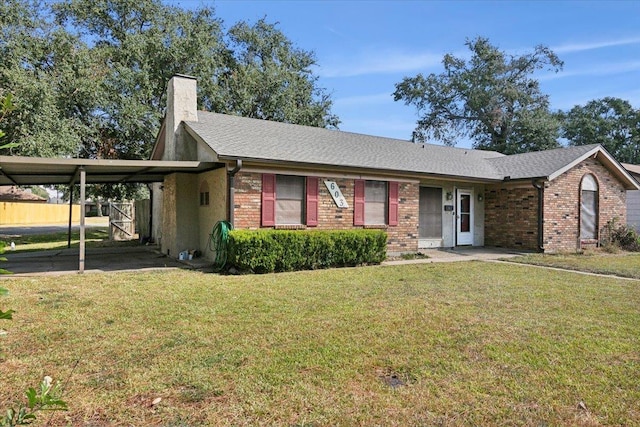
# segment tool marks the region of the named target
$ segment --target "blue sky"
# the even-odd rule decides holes
[[[538,76],[543,92],[549,94],[552,110],[566,110],[577,104],[608,96],[629,100],[635,108],[640,108],[640,1],[489,1],[265,1],[222,0],[204,1],[170,2],[185,7],[212,5],[227,27],[241,20],[253,22],[265,16],[268,22],[279,22],[278,26],[298,47],[315,52],[318,64],[319,85],[330,93],[334,102],[333,111],[341,118],[340,130],[404,139],[409,139],[417,118],[415,108],[393,101],[391,94],[402,77],[441,72],[441,58],[446,52],[465,57],[468,51],[464,45],[466,38],[485,37],[502,50],[515,54],[528,52],[540,44],[550,47],[564,62],[564,70],[557,74],[542,72]]]

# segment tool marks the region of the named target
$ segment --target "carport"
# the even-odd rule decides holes
[[[71,158],[45,158],[10,156],[0,156],[0,185],[15,185],[19,186],[42,185],[67,185],[71,188],[75,185],[80,185],[80,229],[79,262],[78,271],[83,274],[85,267],[85,201],[87,184],[144,183],[162,182],[165,176],[174,173],[199,173],[216,167],[214,163],[191,161],[128,160],[83,159]],[[71,210],[73,202],[72,196],[69,205],[69,239],[71,234],[72,219]]]

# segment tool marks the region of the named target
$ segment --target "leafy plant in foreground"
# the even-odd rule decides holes
[[[36,417],[36,412],[41,411],[51,411],[66,410],[67,406],[66,402],[59,398],[60,393],[59,384],[54,386],[52,378],[46,375],[40,384],[39,391],[32,387],[26,392],[27,402],[27,406],[20,406],[17,410],[13,408],[8,409],[5,416],[0,421],[0,427],[13,426],[30,424]]]

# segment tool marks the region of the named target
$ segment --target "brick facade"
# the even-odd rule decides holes
[[[545,215],[544,220],[544,242],[545,252],[573,251],[582,249],[589,242],[581,242],[579,237],[580,211],[580,184],[583,177],[587,174],[593,174],[598,184],[598,205],[599,209],[598,226],[601,234],[607,223],[615,218],[618,224],[626,224],[626,191],[620,182],[597,160],[589,158],[545,185],[544,194]]]
[[[364,227],[353,225],[354,179],[338,178],[327,176],[319,176],[320,180],[319,191],[318,216],[318,226],[303,228],[323,230],[339,230],[360,229]],[[399,186],[398,225],[385,227],[388,237],[388,253],[399,253],[418,252],[418,209],[419,187],[417,183],[400,182]],[[235,176],[234,215],[234,226],[239,229],[261,229],[261,206],[262,174],[242,171]],[[338,208],[324,184],[325,179],[336,182],[350,207],[343,209]]]
[[[489,186],[485,192],[485,245],[490,246],[512,248],[518,248],[528,250],[538,250],[538,223],[537,219],[538,201],[538,190],[531,185],[525,185],[516,187],[510,186]]]
[[[598,205],[599,209],[598,226],[601,234],[607,223],[615,218],[618,224],[626,224],[626,191],[620,182],[597,160],[590,158],[582,162],[560,176],[544,185],[543,202],[543,242],[544,252],[576,251],[597,244],[597,241],[580,241],[580,187],[583,176],[591,174],[597,179],[599,190]],[[485,245],[492,246],[538,250],[538,190],[531,184],[523,184],[518,186],[512,185],[489,186],[485,193]]]
[[[543,246],[545,252],[574,251],[584,248],[590,242],[581,242],[579,238],[580,210],[580,183],[585,174],[593,174],[598,182],[599,190],[598,206],[599,210],[598,226],[601,232],[607,223],[615,218],[620,225],[626,222],[625,206],[626,202],[626,191],[619,181],[597,160],[591,158],[582,162],[560,176],[544,184],[543,199]],[[538,190],[529,182],[488,185],[484,193],[484,241],[487,246],[491,246],[538,251]],[[338,229],[343,230],[362,228],[353,224],[354,179],[319,176],[318,227],[300,227],[324,230]],[[398,226],[385,226],[388,237],[388,252],[392,254],[417,252],[418,246],[419,184],[402,182],[399,185]],[[262,173],[240,171],[236,176],[234,215],[235,227],[243,229],[261,229],[261,207]],[[349,205],[348,209],[339,209],[324,184],[325,180],[336,181]]]

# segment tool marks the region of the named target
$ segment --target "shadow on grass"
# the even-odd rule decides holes
[[[38,234],[17,234],[0,238],[8,247],[11,241],[15,244],[15,250],[10,252],[14,253],[36,252],[38,251],[64,249],[69,247],[68,235],[66,231]],[[87,248],[120,247],[124,247],[137,246],[139,243],[137,239],[126,241],[110,241],[108,227],[92,227],[85,230],[85,242]],[[70,248],[79,248],[80,234],[78,230],[72,230]]]

